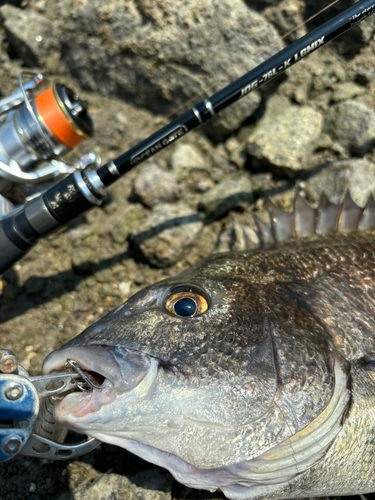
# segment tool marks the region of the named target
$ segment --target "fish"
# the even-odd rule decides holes
[[[261,248],[245,251],[216,254],[199,262],[177,276],[144,288],[45,359],[42,370],[46,374],[65,370],[68,360],[75,360],[81,370],[95,382],[89,392],[75,391],[65,396],[55,409],[55,419],[68,428],[124,448],[146,460],[169,470],[176,480],[190,487],[212,491],[221,490],[230,500],[275,499],[359,494],[375,491],[375,277],[375,200],[371,195],[365,208],[358,207],[347,192],[341,205],[332,204],[323,194],[317,209],[312,209],[298,192],[293,213],[287,213],[270,203],[270,225],[256,219]]]

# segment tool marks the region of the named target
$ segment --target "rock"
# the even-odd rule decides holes
[[[289,33],[287,39],[293,42],[305,35],[307,31],[305,25],[303,25],[304,20],[305,2],[301,0],[281,0],[276,5],[272,5],[266,9],[263,13],[267,20],[269,20],[276,28],[281,36],[284,36]],[[296,26],[301,26],[297,30]]]
[[[134,230],[143,223],[147,216],[147,211],[139,204],[131,204],[117,216],[113,219],[111,230],[110,228],[110,233],[114,241],[117,243],[123,244]]]
[[[187,248],[193,243],[203,227],[203,224],[198,213],[182,202],[173,205],[169,204],[163,204],[157,205],[144,223],[133,234],[133,239],[135,244],[141,251],[147,260],[156,267],[166,267],[177,261],[184,253]]]
[[[91,500],[128,500],[129,498],[135,500],[172,500],[171,490],[174,481],[171,475],[165,471],[158,469],[152,469],[139,474],[134,478],[134,482],[128,478],[114,473],[106,474],[72,490],[72,491],[59,497],[58,500],[85,500],[88,498]]]
[[[97,248],[98,244],[98,236],[94,234],[90,234],[87,238],[80,240],[72,241],[71,260],[72,267],[76,273],[83,273],[90,272],[94,264],[98,263],[100,259]]]
[[[4,27],[6,36],[11,46],[27,67],[43,67],[49,70],[53,70],[57,67],[60,57],[60,43],[57,31],[56,31],[52,22],[36,12],[25,10],[9,5],[5,5],[0,8],[0,24]]]
[[[179,198],[180,194],[179,188],[172,172],[167,172],[163,170],[156,165],[147,163],[135,180],[133,187],[132,199],[139,201],[148,207],[152,207],[161,202],[170,202]]]
[[[314,97],[320,94],[326,90],[332,90],[336,88],[339,82],[345,82],[346,76],[345,71],[342,65],[339,60],[335,59],[332,55],[321,58],[324,60],[317,62],[317,67],[314,68],[314,75],[312,81],[312,85],[313,89],[312,96]]]
[[[321,108],[325,109],[326,105],[322,106],[321,101],[326,99],[326,93],[330,102],[332,91],[339,82],[345,82],[347,78],[346,70],[336,54],[327,51],[323,51],[304,59],[293,66],[288,73],[288,77],[285,81],[281,83],[278,89],[278,93],[288,97],[292,100],[300,104],[309,104],[314,100]]]
[[[233,251],[244,251],[259,247],[259,239],[255,230],[254,229],[239,222],[233,213],[229,218],[220,234],[215,251],[215,253],[219,253]]]
[[[203,179],[197,183],[196,187],[196,191],[199,193],[204,193],[206,192],[213,187],[214,187],[214,183],[212,180],[208,179]]]
[[[206,158],[197,147],[191,144],[179,144],[176,148],[172,155],[171,162],[175,177],[179,181],[189,181],[198,180],[202,174],[207,175],[209,172],[211,166]]]
[[[325,132],[329,134],[351,153],[357,155],[363,156],[373,147],[375,140],[375,111],[363,102],[353,100],[349,100],[333,105],[326,118],[324,126]]]
[[[237,170],[232,167],[229,160],[229,156],[227,150],[223,144],[219,144],[210,154],[210,159],[212,166],[212,168],[209,173],[211,179],[217,183],[221,181],[230,175],[233,175]]]
[[[237,131],[245,120],[252,116],[253,114],[258,108],[261,102],[261,94],[258,92],[252,92],[244,98],[222,111],[209,122],[205,124],[203,129],[209,138],[211,138],[215,143],[226,139],[230,135]]]
[[[351,99],[357,96],[362,95],[367,91],[364,87],[352,82],[345,82],[336,85],[332,97],[333,102],[338,102],[346,100]]]
[[[251,60],[258,54],[263,53],[259,63],[282,48],[282,43],[275,29],[258,13],[252,11],[240,0],[215,0],[180,2],[173,0],[138,1],[134,0],[114,0],[104,3],[100,0],[82,0],[78,3],[70,0],[61,0],[46,6],[46,15],[52,20],[59,22],[64,36],[64,59],[68,64],[72,74],[87,89],[99,91],[105,95],[116,95],[157,112],[171,112],[197,96],[205,97],[215,83],[219,85],[212,92],[218,90],[254,67]]]
[[[318,142],[322,131],[323,119],[322,115],[309,106],[299,106],[291,104],[287,98],[276,96],[269,100],[266,111],[252,135],[248,138],[247,150],[254,166],[265,166],[282,175],[295,176],[300,170],[308,168],[308,161]]]
[[[236,138],[232,137],[226,141],[225,146],[228,152],[229,160],[233,163],[240,169],[244,168],[246,162],[247,156],[246,151],[244,151],[244,147],[243,143]]]
[[[239,207],[244,204],[248,204],[253,201],[252,184],[249,175],[243,174],[224,180],[202,195],[199,205],[200,209],[204,210],[207,216],[214,217],[219,217],[225,214],[231,210]]]
[[[317,174],[312,177],[307,181],[303,183],[303,188],[308,199],[312,201],[317,201],[323,191],[333,203],[341,203],[346,190],[349,189],[354,201],[361,206],[365,206],[368,197],[371,193],[375,193],[375,164],[365,159],[351,159],[330,163]]]

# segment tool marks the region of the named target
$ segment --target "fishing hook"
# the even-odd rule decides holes
[[[89,392],[95,388],[97,389],[101,389],[101,386],[96,385],[89,379],[87,375],[85,375],[81,369],[80,369],[75,360],[67,358],[66,362],[82,379],[89,387],[89,389],[84,388],[83,385],[78,384],[75,379],[72,378],[72,382],[75,384],[78,389],[85,392]]]

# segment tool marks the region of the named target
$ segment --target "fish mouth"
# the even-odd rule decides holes
[[[77,422],[81,421],[84,417],[88,418],[100,410],[102,406],[112,403],[118,396],[126,394],[137,396],[145,396],[154,384],[159,366],[158,360],[140,351],[117,346],[100,345],[95,346],[81,346],[61,348],[51,353],[44,361],[42,369],[44,374],[59,372],[65,372],[69,369],[82,374],[81,378],[89,385],[89,389],[82,388],[82,384],[78,381],[77,391],[71,392],[64,397],[55,408],[55,419],[69,428],[77,429]]]

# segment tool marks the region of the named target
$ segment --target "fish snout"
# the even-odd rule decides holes
[[[151,361],[149,356],[143,352],[122,347],[108,346],[77,346],[73,347],[60,348],[48,355],[44,361],[42,369],[44,374],[48,374],[52,372],[57,372],[73,370],[80,375],[83,382],[91,388],[99,389],[109,384],[115,389],[117,394],[129,391],[136,387],[149,371]]]

